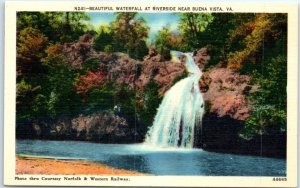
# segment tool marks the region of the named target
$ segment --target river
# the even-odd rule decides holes
[[[282,159],[268,158],[263,157],[238,155],[210,152],[205,151],[201,149],[171,148],[163,148],[148,146],[144,144],[105,144],[76,141],[58,141],[36,140],[17,140],[16,145],[16,152],[17,154],[59,158],[81,159],[90,161],[99,162],[116,168],[136,171],[149,174],[158,175],[182,175],[205,176],[286,176],[286,160]]]

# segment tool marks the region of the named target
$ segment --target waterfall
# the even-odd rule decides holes
[[[184,53],[175,51],[171,51],[171,55],[173,59],[177,60],[184,58],[185,66],[188,72],[188,76],[177,83],[167,91],[159,107],[152,126],[148,131],[146,136],[145,143],[155,146],[166,147],[178,147],[191,148],[193,147],[195,126],[201,124],[203,113],[204,115],[204,101],[199,89],[198,82],[202,74],[201,71],[194,61],[191,53]]]

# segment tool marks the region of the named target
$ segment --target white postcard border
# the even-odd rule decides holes
[[[28,179],[31,177],[40,177],[40,179],[32,181],[28,180],[24,181],[19,181],[15,180],[15,120],[16,78],[16,11],[74,11],[74,7],[79,6],[85,7],[92,6],[109,6],[113,7],[126,5],[119,2],[71,2],[57,2],[41,1],[37,2],[31,1],[11,1],[6,3],[5,8],[5,53],[4,86],[4,181],[5,185],[27,185],[76,186],[169,186],[192,187],[198,186],[213,187],[240,187],[244,186],[249,187],[295,187],[297,182],[297,126],[298,82],[297,72],[298,70],[298,23],[297,4],[287,3],[215,3],[202,2],[196,3],[177,2],[175,3],[155,3],[145,2],[137,6],[144,7],[163,6],[172,6],[221,7],[226,10],[226,7],[231,7],[235,13],[250,12],[265,13],[288,13],[288,84],[287,88],[288,98],[288,115],[287,138],[287,181],[273,181],[273,177],[212,176],[125,176],[130,178],[129,182],[111,181],[52,181],[47,181],[41,180],[42,177],[72,177],[74,176],[40,175],[16,175],[19,177],[25,177]],[[129,2],[126,7],[135,6],[139,3]],[[76,176],[77,177],[90,177],[90,175]],[[110,178],[111,176],[100,176]],[[112,176],[116,178],[121,176]],[[149,12],[156,12],[150,10]]]

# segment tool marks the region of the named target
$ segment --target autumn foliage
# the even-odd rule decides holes
[[[59,44],[55,44],[50,46],[46,49],[46,52],[49,58],[50,57],[56,57],[56,56],[61,54],[63,49],[63,45]]]
[[[44,50],[49,39],[38,30],[30,27],[21,31],[19,36],[18,39],[18,46],[17,50],[18,54],[18,58],[21,60],[29,62],[39,60],[43,55],[43,48]]]
[[[106,79],[106,75],[100,70],[99,70],[95,72],[90,71],[86,72],[86,74],[79,77],[79,80],[77,84],[76,85],[76,89],[78,93],[86,93],[88,90],[99,87],[100,86],[104,83]]]
[[[233,31],[231,35],[230,40],[233,44],[235,40],[239,40],[243,39],[243,48],[239,50],[232,52],[228,53],[228,67],[238,69],[242,67],[247,60],[253,63],[258,63],[262,59],[264,43],[267,41],[271,42],[276,40],[278,36],[282,34],[284,28],[280,28],[278,31],[275,27],[283,21],[283,17],[279,17],[275,14],[256,14],[253,20],[242,24]]]

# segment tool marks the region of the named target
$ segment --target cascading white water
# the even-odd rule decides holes
[[[198,82],[202,74],[201,70],[199,68],[195,63],[192,56],[192,53],[184,53],[175,51],[171,51],[172,58],[178,60],[182,57],[186,58],[185,59],[185,65],[189,75],[185,78],[181,80],[168,90],[165,95],[162,102],[159,107],[152,126],[149,130],[146,136],[145,143],[156,146],[165,147],[177,147],[192,148],[194,140],[195,125],[199,125],[201,123],[204,112],[204,101],[199,89]]]

